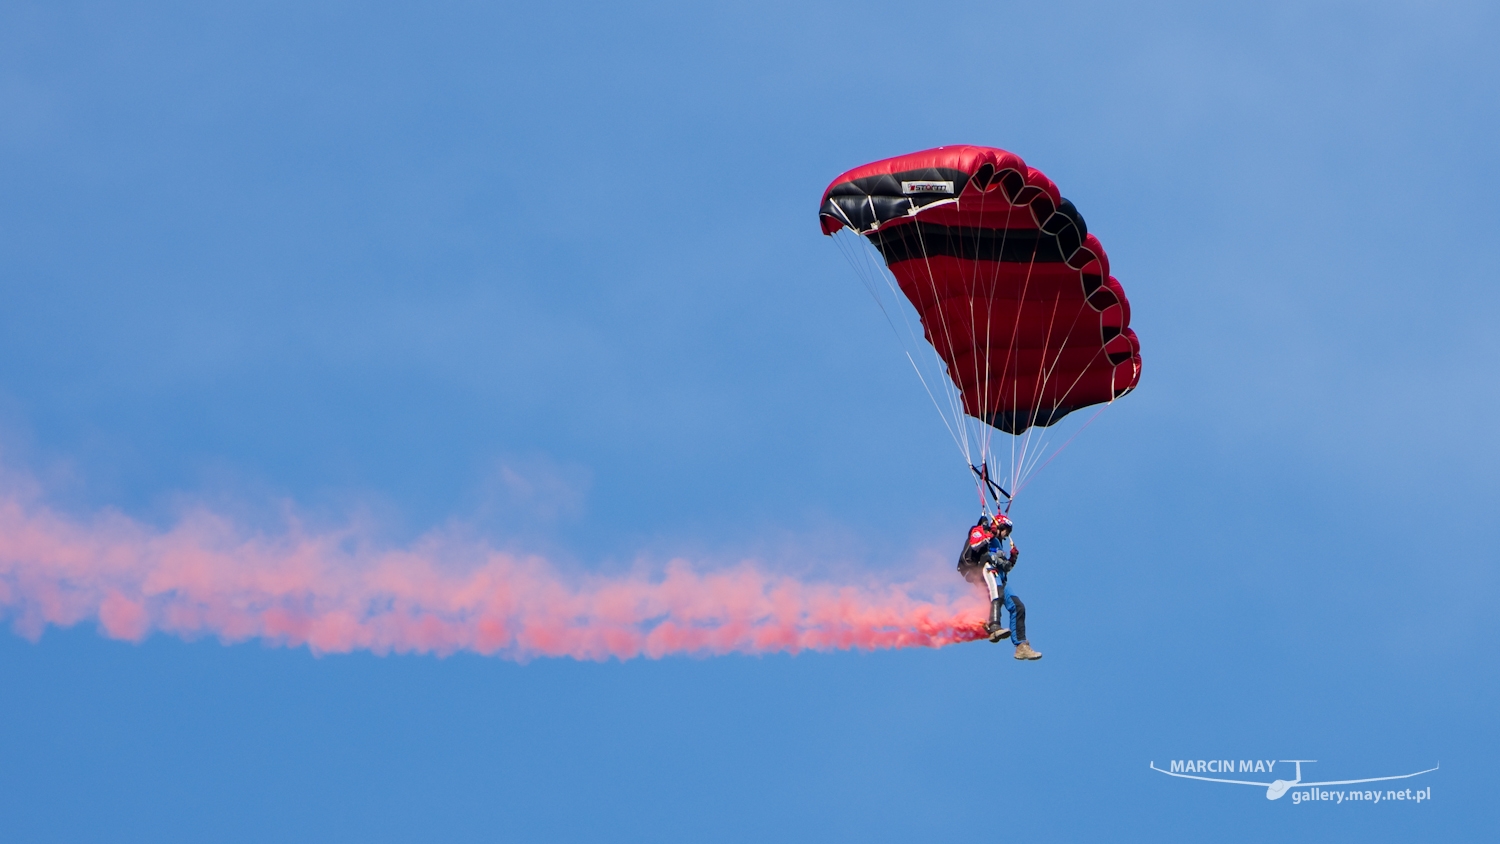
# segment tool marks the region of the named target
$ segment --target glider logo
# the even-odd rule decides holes
[[[901,181],[902,193],[907,195],[925,193],[954,194],[954,181]]]
[[[1314,763],[1318,760],[1239,760],[1237,770],[1235,760],[1172,760],[1167,771],[1150,763],[1151,769],[1169,776],[1211,782],[1265,787],[1267,800],[1276,800],[1291,791],[1294,805],[1309,801],[1332,801],[1340,804],[1347,801],[1373,802],[1392,801],[1422,802],[1431,799],[1431,788],[1416,790],[1324,790],[1323,786],[1347,785],[1407,779],[1438,770],[1438,766],[1409,774],[1333,781],[1303,782],[1301,765]],[[1271,773],[1277,763],[1288,763],[1296,765],[1294,778],[1290,780],[1278,778],[1268,782],[1201,776],[1202,773]]]

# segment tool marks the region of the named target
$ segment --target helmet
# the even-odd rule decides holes
[[[982,514],[978,522],[979,525],[988,529],[992,524],[992,520],[989,514]]]
[[[998,513],[994,518],[993,525],[996,530],[1013,530],[1013,524],[1006,514]]]

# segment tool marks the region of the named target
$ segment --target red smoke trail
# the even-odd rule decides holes
[[[808,583],[763,571],[752,563],[700,572],[676,561],[654,575],[564,577],[541,558],[503,553],[473,542],[432,535],[403,550],[351,551],[352,533],[253,535],[212,514],[191,515],[170,529],[155,529],[116,513],[80,521],[18,496],[0,497],[0,611],[20,634],[36,639],[47,625],[67,626],[94,618],[109,637],[138,641],[156,630],[189,638],[207,635],[231,642],[254,638],[328,654],[354,651],[447,654],[463,650],[518,659],[552,655],[588,659],[941,646],[983,637],[981,601],[921,600],[901,585]]]

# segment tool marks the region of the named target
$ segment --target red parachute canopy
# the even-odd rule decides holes
[[[870,240],[921,317],[925,337],[945,364],[967,414],[1011,435],[1054,423],[1076,409],[1117,399],[1137,386],[1141,369],[1138,338],[1130,328],[1130,307],[1120,283],[1110,275],[1107,255],[1071,202],[1063,198],[1052,181],[1009,151],[981,146],[947,146],[883,160],[845,172],[826,189],[819,214],[823,232],[830,235],[846,227]]]

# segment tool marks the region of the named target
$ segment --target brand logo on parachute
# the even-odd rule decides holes
[[[901,181],[902,192],[907,195],[925,193],[954,194],[954,181]]]

